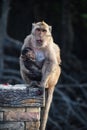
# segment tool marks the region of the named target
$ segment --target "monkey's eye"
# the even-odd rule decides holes
[[[43,32],[47,32],[47,30],[42,28],[38,28],[36,29],[38,32],[42,31]]]
[[[45,29],[41,29],[42,32],[47,32],[47,30]]]
[[[39,28],[35,29],[38,31],[41,31],[41,29]]]

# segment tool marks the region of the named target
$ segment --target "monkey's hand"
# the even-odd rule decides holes
[[[40,82],[40,86],[44,88],[48,88],[48,84],[45,83],[47,82]]]

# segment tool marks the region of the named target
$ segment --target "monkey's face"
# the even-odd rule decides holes
[[[40,22],[33,25],[33,32],[35,39],[36,43],[35,41],[36,45],[36,46],[40,47],[44,47],[45,46],[49,43],[50,39],[52,36],[51,37],[51,32],[50,27],[52,26],[49,26],[46,24],[42,22]]]

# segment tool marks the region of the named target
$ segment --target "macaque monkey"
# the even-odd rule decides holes
[[[54,90],[60,76],[61,72],[60,64],[61,62],[60,53],[60,49],[58,45],[54,43],[51,31],[52,31],[52,27],[47,24],[43,21],[41,22],[33,23],[32,26],[31,34],[26,37],[24,41],[24,43],[21,50],[20,61],[20,70],[22,77],[26,84],[31,84],[34,82],[35,82],[40,86],[47,88],[47,97],[45,106],[41,122],[40,130],[45,130],[48,117],[50,106],[52,101],[53,95]]]

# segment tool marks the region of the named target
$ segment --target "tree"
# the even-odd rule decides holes
[[[21,83],[22,81],[20,77],[19,68],[18,66],[18,71],[16,67],[16,72],[14,69],[13,71],[12,65],[12,63],[15,67],[17,63],[18,64],[17,66],[19,65],[18,56],[17,59],[15,55],[14,57],[10,55],[12,55],[11,52],[9,57],[9,48],[13,49],[13,53],[15,49],[17,54],[17,49],[19,52],[20,53],[21,42],[20,42],[9,37],[7,33],[7,28],[8,16],[10,5],[10,0],[2,0],[2,8],[0,20],[0,80],[1,80],[0,82],[3,83],[1,82],[6,83],[4,82],[17,83],[15,82]]]

